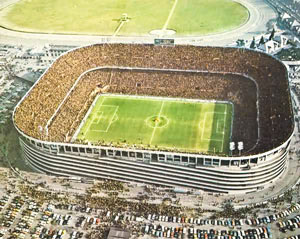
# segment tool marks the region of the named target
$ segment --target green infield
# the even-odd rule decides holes
[[[228,154],[231,134],[232,116],[232,106],[230,103],[218,102],[209,102],[149,97],[122,96],[112,95],[103,95],[99,96],[76,137],[80,140],[108,145],[122,146],[135,145],[138,147],[161,150],[172,150],[184,152],[197,152],[221,154]]]
[[[226,31],[236,28],[246,22],[248,18],[248,10],[243,6],[236,2],[229,0],[153,0],[149,1],[133,0],[62,0],[53,0],[49,1],[41,0],[20,0],[20,1],[5,8],[0,11],[0,19],[1,25],[7,28],[24,31],[37,32],[89,34],[108,35],[148,35],[151,30],[174,29],[178,35],[201,35]]]

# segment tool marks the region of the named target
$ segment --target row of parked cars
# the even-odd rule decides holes
[[[9,199],[9,197],[5,195],[0,199],[0,211],[2,211],[6,205]]]
[[[52,228],[41,227],[39,231],[40,231],[38,235],[39,236],[32,237],[35,238],[41,238],[41,239],[43,238],[60,239],[66,234],[66,230],[64,229],[58,229],[60,230]]]
[[[216,220],[187,217],[181,216],[183,217],[169,216],[152,214],[148,214],[147,219],[150,221],[171,222],[176,223],[186,223],[198,225],[216,225],[232,227],[237,226],[242,226],[245,224],[256,226],[257,225],[270,223],[275,221],[281,218],[287,217],[288,216],[293,212],[300,209],[300,205],[299,204],[295,204],[288,209],[284,211],[277,214],[273,214],[269,216],[255,218],[247,219],[228,219]]]
[[[56,207],[54,208],[67,210],[71,211],[75,211],[88,214],[95,213],[96,213],[99,215],[101,215],[101,218],[96,218],[90,217],[94,219],[91,220],[87,220],[88,222],[94,225],[98,223],[95,222],[97,222],[105,217],[108,219],[111,219],[111,221],[116,221],[114,222],[120,221],[124,221],[122,220],[129,221],[142,221],[142,217],[138,217],[134,215],[130,215],[121,213],[113,213],[110,211],[101,210],[89,207],[74,205],[75,204],[67,205],[62,204],[58,204],[54,206]],[[78,227],[81,225],[77,224],[77,228]]]
[[[45,211],[44,209],[42,213],[42,206],[41,204],[27,198],[16,196],[12,198],[7,196],[3,196],[0,200],[0,211],[4,211],[2,213],[3,217],[2,224],[3,227],[0,232],[0,239],[4,238],[6,234],[10,234],[9,238],[13,239],[14,238],[25,239],[23,238],[37,239],[41,238],[50,239],[57,239],[68,238],[75,239],[80,238],[84,235],[74,230],[70,235],[66,235],[66,230],[62,228],[62,225],[68,225],[68,222],[72,219],[71,215],[62,215],[53,213],[54,205],[50,204],[47,205]],[[53,221],[60,225],[61,229],[51,228],[47,228]]]
[[[243,230],[217,230],[213,229],[207,230],[191,227],[169,227],[161,225],[149,224],[145,224],[142,231],[146,234],[149,234],[155,237],[174,238],[185,238],[187,237],[191,239],[200,239],[204,238],[219,239],[252,239],[269,238],[271,233],[268,228],[264,227],[257,228],[253,229]]]
[[[1,224],[1,226],[3,226],[9,228],[14,222],[16,218],[24,204],[25,203],[23,199],[22,200],[20,196],[16,196],[10,201],[12,202],[8,203],[9,199],[10,198],[3,198],[3,201],[6,201],[8,204],[3,215],[3,219],[4,219]]]
[[[83,236],[83,232],[73,231],[68,236],[66,229],[62,226],[68,226],[70,223],[71,218],[72,220],[72,216],[67,214],[64,215],[60,214],[54,212],[55,206],[51,204],[48,204],[42,214],[38,225],[35,229],[35,236],[32,238],[51,239],[59,239],[66,238],[75,239],[82,238]],[[50,227],[49,229],[48,225],[53,224],[53,222],[57,224],[60,228]]]
[[[300,239],[300,235],[297,235],[293,236],[285,238],[283,239]]]
[[[64,215],[53,213],[54,205],[50,204],[48,204],[46,210],[45,208],[44,213],[41,218],[41,224],[44,225],[51,223],[55,223],[58,225],[68,225],[72,217],[71,215]]]
[[[293,205],[288,209],[276,214],[271,214],[273,215],[263,217],[261,218],[253,219],[249,219],[245,221],[248,225],[258,225],[262,223],[267,224],[265,223],[270,223],[278,220],[279,219],[287,217],[293,212],[300,209],[300,205],[298,204],[294,204],[296,205]]]
[[[211,225],[230,226],[228,227],[235,226],[243,226],[244,224],[244,220],[242,219],[226,219],[222,220],[208,219],[204,219],[189,217],[163,216],[161,216],[153,214],[149,214],[147,218],[150,221],[154,221],[156,220],[162,222],[184,223],[186,223],[198,225]]]
[[[75,239],[82,238],[84,233],[79,231],[74,231],[70,234],[70,238],[73,239]]]
[[[288,228],[289,230],[293,231],[297,228],[300,228],[300,215],[298,215],[293,218],[288,220],[283,221],[279,221],[277,224],[277,227],[278,225],[280,231],[285,232],[286,232]]]
[[[83,226],[87,224],[90,225],[99,225],[100,223],[100,218],[95,217],[91,217],[80,216],[77,220],[75,226],[78,227],[85,227]]]
[[[30,232],[30,228],[31,228],[34,221],[37,216],[41,205],[33,201],[29,201],[28,203],[28,207],[23,209],[22,214],[22,216],[18,222],[17,223],[12,232],[14,232],[12,234],[18,238],[22,238],[21,239],[25,238],[26,234],[29,234]]]
[[[3,239],[7,231],[7,229],[1,229],[0,232],[0,239]]]
[[[22,239],[26,237],[27,234],[30,234],[30,230],[37,215],[38,215],[39,209],[41,205],[25,197],[18,196],[10,197],[5,194],[0,200],[2,214],[2,218],[1,225],[3,227],[1,231],[5,231],[4,233],[0,232],[0,239],[4,238],[5,234],[10,234],[9,238],[18,238]]]

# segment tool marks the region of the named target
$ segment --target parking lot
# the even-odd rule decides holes
[[[188,196],[172,192],[167,188],[146,187],[145,185],[128,184],[110,181],[91,181],[87,180],[83,182],[78,178],[67,178],[53,177],[37,174],[21,172],[20,178],[7,169],[1,169],[0,176],[2,183],[0,187],[0,238],[60,238],[64,239],[71,238],[106,238],[111,225],[129,229],[131,233],[131,238],[180,238],[193,239],[210,238],[231,239],[282,238],[299,234],[300,204],[290,203],[291,192],[273,202],[245,209],[234,209],[232,213],[220,208],[213,210],[204,209],[199,206],[184,206],[179,202]],[[201,200],[201,196],[190,195],[191,199]],[[227,199],[226,205],[232,205]]]

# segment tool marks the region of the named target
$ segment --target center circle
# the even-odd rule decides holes
[[[146,123],[149,127],[156,128],[161,128],[166,126],[169,122],[168,118],[164,116],[161,116],[156,115],[149,117],[146,119]]]

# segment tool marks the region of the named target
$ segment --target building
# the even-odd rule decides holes
[[[130,235],[130,232],[127,230],[125,230],[121,228],[115,227],[111,227],[108,235],[107,239],[129,239]]]
[[[241,193],[255,191],[264,187],[281,176],[288,163],[287,157],[294,128],[293,113],[286,68],[281,62],[267,54],[250,50],[234,48],[183,46],[177,45],[172,47],[148,45],[122,44],[99,44],[72,50],[58,58],[41,77],[16,107],[13,116],[14,124],[20,135],[20,141],[25,159],[38,171],[52,175],[103,178],[131,182],[131,181],[177,187],[185,187],[223,193]],[[123,72],[131,72],[133,82],[124,89],[137,95],[144,89],[138,88],[134,73],[143,70],[148,81],[147,72],[168,72],[168,75],[181,74],[185,80],[178,77],[178,83],[168,85],[168,97],[174,95],[191,98],[206,97],[218,100],[226,98],[235,104],[234,128],[231,141],[237,142],[242,140],[244,144],[243,150],[233,150],[231,156],[214,154],[188,153],[177,151],[156,151],[132,146],[124,147],[109,145],[93,145],[88,143],[72,142],[72,136],[86,113],[81,112],[84,104],[76,111],[71,103],[77,89],[84,88],[83,77],[92,72],[101,72],[105,74],[112,71],[119,71],[120,78]],[[210,87],[205,83],[207,74],[216,75],[221,79]],[[118,84],[126,84],[116,77],[109,77],[108,82],[115,82],[111,89],[119,92]],[[189,81],[187,77],[197,73],[203,81]],[[157,95],[158,89],[146,91],[152,95]],[[186,84],[196,84],[193,88]],[[72,110],[76,117],[70,115]],[[85,95],[82,99],[88,99]]]

